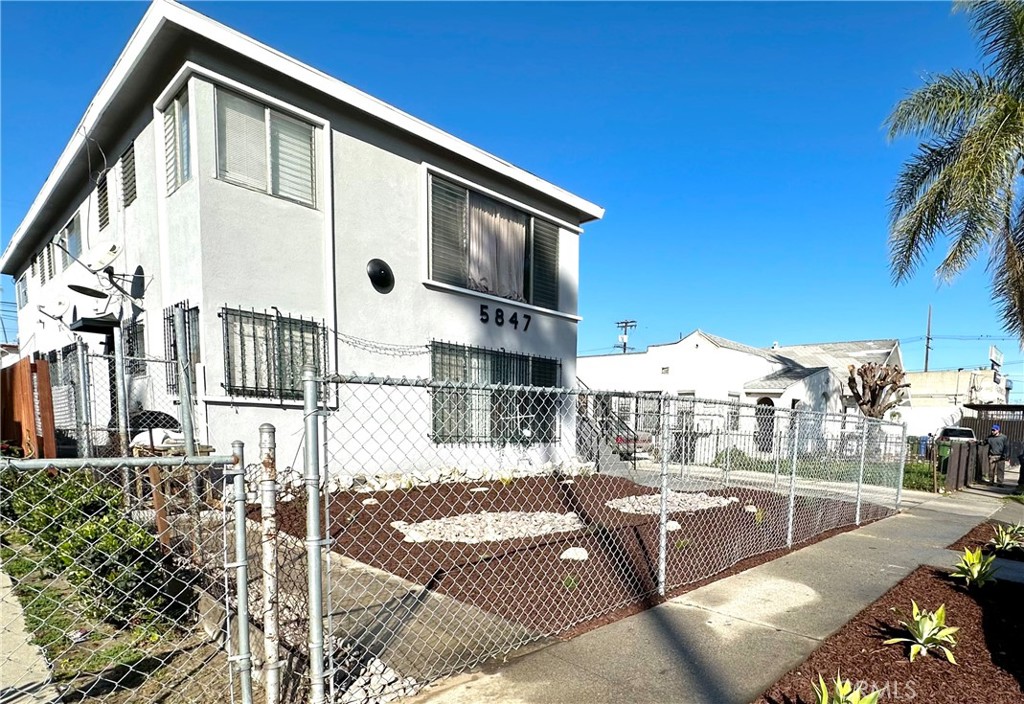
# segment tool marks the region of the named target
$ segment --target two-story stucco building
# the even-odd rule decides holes
[[[579,246],[583,224],[603,217],[602,208],[177,3],[157,0],[149,9],[103,83],[0,260],[0,270],[16,280],[21,355],[33,356],[68,347],[80,335],[94,352],[109,350],[115,335],[125,333],[128,354],[164,356],[173,352],[168,322],[173,306],[186,307],[196,390],[197,439],[224,452],[233,438],[253,443],[258,424],[270,421],[289,434],[301,424],[299,374],[305,363],[321,371],[552,386],[572,386],[575,380]],[[128,378],[131,411],[141,410],[172,381],[155,378]]]

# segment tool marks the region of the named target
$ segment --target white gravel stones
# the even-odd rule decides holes
[[[590,558],[588,553],[583,547],[574,547],[566,549],[560,556],[561,560],[585,561]]]
[[[375,657],[368,662],[364,671],[348,688],[340,697],[340,704],[386,704],[401,698],[410,696],[419,690],[420,686],[414,678],[403,678],[400,674]]]
[[[757,513],[758,509],[759,508],[755,505],[751,504],[748,504],[744,506],[744,510],[749,513]]]
[[[734,497],[710,496],[703,492],[694,493],[670,491],[667,498],[667,509],[669,513],[682,512],[691,512],[723,507],[740,500]],[[607,507],[626,513],[639,514],[660,514],[661,499],[659,493],[618,498],[605,502]]]
[[[377,499],[370,497],[372,498],[367,498],[362,500],[361,502],[363,506],[379,505],[379,501]]]
[[[670,520],[666,522],[666,531],[671,532],[681,530],[682,527],[681,524],[674,520]]]
[[[585,527],[575,513],[529,512],[483,512],[474,514],[466,514],[412,523],[397,521],[391,523],[392,527],[404,533],[404,541],[409,542],[440,541],[446,542],[475,543],[523,538],[579,530]]]

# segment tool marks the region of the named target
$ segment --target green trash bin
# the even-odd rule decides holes
[[[947,474],[948,463],[951,447],[951,443],[947,442],[937,442],[936,446],[938,462],[938,471],[944,474]]]

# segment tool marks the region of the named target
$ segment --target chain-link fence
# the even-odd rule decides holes
[[[674,395],[339,377],[319,388],[307,383],[306,464],[320,471],[326,549],[316,564],[323,573],[323,634],[317,634],[318,614],[310,607],[313,701],[382,702],[405,696],[429,681],[464,669],[542,637],[569,634],[614,614],[645,608],[668,591],[714,575],[748,557],[796,545],[834,529],[889,515],[898,505],[905,444],[903,426],[852,416],[709,401]],[[278,507],[277,526],[294,540],[320,537],[320,514],[295,501]],[[321,647],[325,669],[316,670]],[[313,413],[320,407],[322,427]],[[321,603],[315,593],[308,606]]]
[[[200,702],[252,701],[247,639],[239,636],[245,617],[250,578],[242,475],[232,469],[241,448],[236,446],[236,455],[188,458],[144,457],[84,460],[0,460],[0,640],[0,701]]]

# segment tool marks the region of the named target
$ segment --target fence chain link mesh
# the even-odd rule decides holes
[[[890,515],[897,508],[905,445],[902,426],[861,417],[702,400],[686,396],[344,377],[323,385],[320,467],[326,548],[323,552],[327,697],[330,702],[386,702],[417,692],[425,683],[468,668],[541,638],[567,635],[652,604],[662,594],[709,577],[750,557],[796,545],[838,528]],[[278,527],[294,541],[302,539],[306,526],[303,502],[279,503]]]
[[[35,701],[171,702],[239,701],[230,663],[237,660],[238,643],[226,637],[232,630],[237,594],[230,567],[235,562],[231,491],[224,492],[222,480],[230,457],[193,458],[139,457],[108,460],[0,460],[0,629],[4,644],[0,658],[0,699]]]

